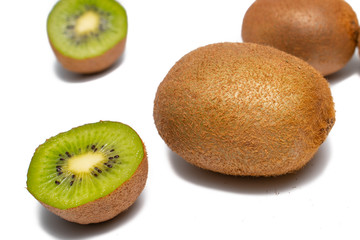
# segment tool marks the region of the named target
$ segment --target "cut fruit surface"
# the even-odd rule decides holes
[[[30,164],[28,172],[27,188],[32,195],[41,202],[50,206],[60,209],[64,209],[73,208],[106,196],[114,191],[133,176],[146,154],[142,141],[135,131],[130,127],[122,123],[106,121],[89,124],[74,128],[67,132],[61,133],[56,136],[49,139],[37,148]]]

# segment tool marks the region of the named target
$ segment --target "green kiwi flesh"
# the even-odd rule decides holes
[[[120,186],[131,178],[136,171],[142,161],[146,156],[142,141],[135,131],[131,127],[118,122],[102,121],[95,123],[87,124],[57,135],[49,139],[37,148],[33,156],[28,170],[27,179],[27,189],[34,197],[42,203],[58,209],[68,209],[77,207],[104,197],[115,191]]]
[[[101,55],[113,48],[117,44],[126,38],[127,32],[127,17],[125,9],[116,1],[112,0],[60,0],[54,7],[48,17],[47,25],[47,29],[49,40],[54,48],[62,55],[74,59],[82,59],[93,58]]]

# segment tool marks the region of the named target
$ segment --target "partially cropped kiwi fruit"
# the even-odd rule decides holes
[[[84,74],[94,73],[102,71],[114,64],[124,51],[127,33],[127,17],[125,9],[116,0],[60,0],[53,8],[48,17],[47,24],[47,31],[49,40],[52,48],[57,58],[64,68],[72,72]]]
[[[101,121],[74,128],[51,138],[37,148],[30,163],[27,176],[27,189],[42,205],[52,212],[69,221],[84,224],[103,222],[112,218],[128,208],[133,204],[144,188],[147,177],[148,166],[146,150],[142,141],[136,132],[130,126],[117,122]]]
[[[244,42],[250,42],[269,45],[301,58],[309,63],[318,70],[325,76],[336,72],[344,67],[351,58],[355,50],[357,44],[358,26],[358,20],[356,15],[351,6],[343,0],[267,0],[256,0],[247,11],[243,19],[242,30],[242,37]]]
[[[154,119],[159,134],[171,149],[187,161],[199,167],[228,175],[259,176],[274,176],[296,171],[304,166],[313,156],[326,138],[335,121],[334,105],[329,85],[322,75],[306,62],[296,57],[271,47],[249,43],[217,43],[198,48],[182,57],[172,68],[158,87],[154,103]]]

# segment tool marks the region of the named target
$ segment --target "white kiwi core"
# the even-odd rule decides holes
[[[79,35],[83,35],[88,34],[92,32],[97,32],[100,25],[100,15],[93,11],[88,11],[84,13],[76,20],[75,28],[75,32]]]
[[[68,170],[72,171],[74,173],[86,173],[90,171],[94,166],[98,164],[104,160],[104,155],[101,153],[96,153],[88,152],[90,153],[86,153],[72,157],[69,159],[68,164]]]

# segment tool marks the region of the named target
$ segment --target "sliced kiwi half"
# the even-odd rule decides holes
[[[60,0],[53,8],[48,17],[47,24],[47,32],[50,43],[58,59],[65,68],[71,71],[81,73],[90,73],[102,71],[114,63],[120,56],[124,50],[127,33],[127,15],[124,7],[114,0]]]
[[[118,122],[103,121],[95,123],[87,124],[57,135],[49,139],[37,148],[30,163],[27,176],[27,190],[46,207],[56,214],[70,221],[87,224],[107,220],[115,216],[130,206],[136,199],[144,188],[147,176],[147,160],[145,148],[142,141],[136,132],[129,126]]]

